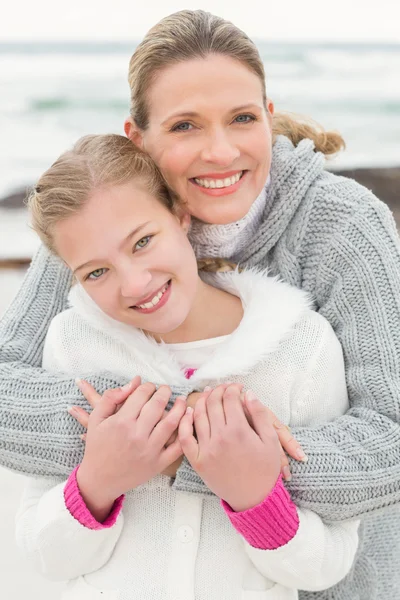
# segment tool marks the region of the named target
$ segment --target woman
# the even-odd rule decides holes
[[[146,37],[132,57],[129,76],[132,93],[131,119],[125,124],[128,136],[152,155],[172,188],[186,201],[189,212],[197,219],[190,236],[197,255],[226,256],[247,265],[267,266],[287,281],[313,294],[316,309],[330,321],[343,347],[351,411],[330,424],[314,429],[295,428],[294,433],[310,458],[307,464],[292,462],[293,479],[288,489],[298,505],[314,509],[321,517],[332,521],[356,517],[398,503],[400,483],[399,373],[398,354],[400,343],[400,265],[397,233],[390,213],[370,192],[349,180],[324,172],[324,155],[340,149],[340,138],[315,132],[292,121],[273,117],[273,104],[266,100],[263,66],[255,46],[243,33],[227,22],[200,11],[183,11],[161,21]],[[72,379],[50,376],[39,369],[44,338],[51,318],[64,307],[71,280],[67,270],[42,249],[37,255],[18,296],[2,322],[1,357],[2,464],[32,474],[67,474],[79,461],[82,452],[76,445],[77,428],[72,427],[65,413],[67,405],[79,403]],[[398,570],[392,561],[400,554],[395,507],[383,515],[366,521],[363,545],[351,577],[319,598],[387,598],[397,586]],[[181,490],[204,491],[204,486],[184,459],[173,485]],[[111,375],[91,380],[100,392],[121,383]],[[247,142],[252,130],[258,133]]]
[[[297,600],[297,589],[322,590],[341,580],[350,570],[358,544],[358,521],[327,524],[311,511],[295,507],[280,478],[281,447],[264,405],[271,407],[285,424],[310,426],[326,422],[344,413],[348,406],[342,349],[328,321],[309,308],[306,293],[254,269],[201,274],[187,235],[190,219],[177,198],[172,198],[152,160],[125,137],[113,134],[83,137],[42,175],[29,202],[34,227],[44,243],[70,267],[77,281],[70,294],[71,308],[57,315],[48,329],[43,356],[43,368],[80,377],[84,372],[100,373],[111,364],[113,372],[128,377],[132,371],[162,384],[147,402],[148,383],[136,388],[118,412],[104,415],[107,400],[90,415],[84,457],[67,480],[30,479],[17,518],[17,541],[39,571],[52,580],[70,578],[64,600],[113,600],[118,592],[133,600],[170,598],[230,600],[260,597],[264,600]],[[196,472],[200,474],[214,495],[196,495],[174,491],[163,470],[182,454],[182,447]],[[180,397],[164,418],[163,412],[171,394],[168,386],[189,378],[197,388],[209,387],[192,411]],[[248,390],[242,402],[237,384],[226,386],[225,381],[240,382]],[[260,401],[250,402],[251,390],[257,391]],[[170,440],[179,422],[179,439]]]

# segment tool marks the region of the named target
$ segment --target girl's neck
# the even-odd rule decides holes
[[[243,316],[243,307],[240,299],[236,296],[225,291],[209,285],[202,281],[199,276],[198,287],[194,302],[190,311],[184,322],[175,330],[166,334],[159,335],[151,334],[158,341],[162,341],[165,343],[183,343],[206,339],[210,339],[231,334],[239,325]]]

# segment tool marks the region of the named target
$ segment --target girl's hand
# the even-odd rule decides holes
[[[223,499],[236,511],[243,511],[261,503],[273,488],[280,473],[281,448],[276,431],[270,422],[265,407],[255,398],[245,400],[247,410],[253,423],[254,429],[247,420],[242,403],[240,386],[230,385],[225,391],[221,385],[212,391],[205,392],[197,401],[194,410],[189,407],[179,426],[179,438],[184,453],[193,467],[213,493]],[[196,427],[197,441],[193,434],[193,425]]]
[[[105,395],[115,403],[115,412],[117,412],[133,391],[141,384],[141,380],[140,376],[136,376],[132,381],[122,387],[110,389],[104,392],[103,396],[99,394],[91,384],[84,380],[78,379],[76,381],[78,387],[85,398],[93,409],[96,407]],[[73,406],[68,409],[69,414],[74,418],[87,430],[88,427],[90,413],[78,406]],[[177,439],[178,430],[177,428],[165,445],[168,446]],[[80,436],[83,441],[86,441],[86,432]],[[164,411],[162,418],[164,418],[168,415],[168,411]]]
[[[162,416],[171,394],[170,388],[162,385],[157,391],[153,384],[147,383],[137,387],[128,397],[120,409],[116,412],[118,404],[113,397],[113,391],[104,394],[89,417],[84,458],[77,473],[77,480],[82,496],[95,518],[99,515],[106,517],[115,499],[127,491],[144,483],[161,472],[183,453],[178,439],[166,448],[166,443],[178,425],[186,409],[186,398],[178,397],[172,409],[163,420]]]
[[[290,428],[282,423],[268,407],[264,405],[266,416],[269,422],[276,430],[281,447],[281,471],[283,478],[287,481],[291,481],[291,476],[288,459],[286,453],[293,458],[299,461],[307,462],[307,457],[298,441],[292,436]],[[248,401],[256,397],[250,390],[244,394],[242,394],[242,398],[245,412],[247,419],[254,429],[254,424],[251,416],[247,408]]]

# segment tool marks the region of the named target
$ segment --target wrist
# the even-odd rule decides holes
[[[266,550],[274,550],[287,544],[297,533],[299,526],[299,519],[297,508],[291,499],[289,494],[283,484],[281,475],[279,477],[275,486],[269,495],[264,499],[262,503],[248,510],[238,513],[232,511],[232,507],[222,500],[221,503],[225,512],[236,530],[243,536],[250,545],[256,548]]]
[[[94,478],[90,470],[87,470],[83,462],[82,463],[76,473],[76,481],[82,498],[86,506],[95,519],[101,524],[109,515],[113,507],[115,501],[118,497],[118,494],[111,494],[108,486],[101,483],[98,479]]]
[[[243,489],[240,495],[230,500],[223,499],[230,506],[233,511],[237,513],[249,510],[261,504],[274,488],[279,478],[279,473],[275,479],[268,482],[263,487],[253,491]]]

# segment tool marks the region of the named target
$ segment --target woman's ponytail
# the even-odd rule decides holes
[[[339,133],[332,131],[326,131],[317,123],[310,118],[285,112],[278,112],[273,115],[272,127],[274,139],[278,135],[283,135],[289,138],[296,147],[302,139],[311,139],[315,145],[315,150],[321,152],[325,155],[330,155],[335,154],[345,148],[345,143],[342,137]]]

